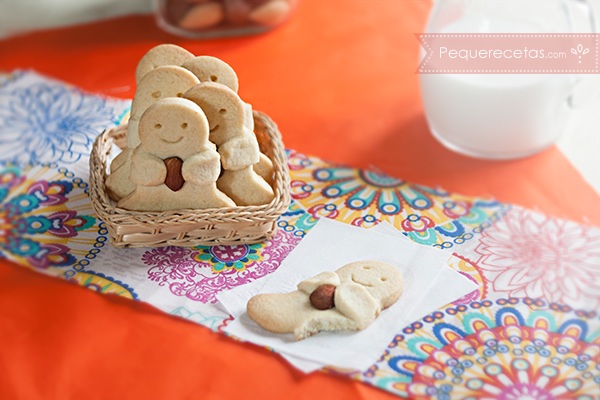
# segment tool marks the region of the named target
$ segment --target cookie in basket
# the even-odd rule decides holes
[[[232,67],[224,61],[212,56],[198,56],[188,60],[182,64],[182,67],[188,69],[196,75],[201,82],[211,82],[220,83],[228,87],[237,93],[239,88],[239,83],[237,75]],[[245,114],[244,124],[251,132],[254,128],[254,122],[251,104],[243,102]]]
[[[217,184],[219,188],[239,205],[246,206],[268,204],[274,197],[274,191],[267,181],[255,171],[253,166],[260,161],[260,151],[255,134],[244,126],[245,113],[243,103],[237,94],[225,85],[211,82],[204,82],[193,87],[185,93],[184,97],[193,101],[200,106],[208,118],[210,129],[210,140],[216,144],[221,157],[221,163],[223,167],[223,173]]]
[[[179,46],[172,44],[161,44],[150,49],[140,60],[136,68],[135,75],[136,81],[138,84],[147,73],[158,67],[168,65],[175,65],[179,66],[188,60],[194,58],[194,54]]]
[[[115,157],[110,167],[111,172],[106,181],[107,192],[113,200],[117,201],[133,191],[135,185],[129,180],[132,152],[140,143],[138,132],[139,122],[142,113],[151,105],[163,98],[180,96],[199,81],[195,75],[182,67],[169,65],[158,67],[148,72],[138,84],[131,108],[131,114],[128,124],[128,129],[126,137],[127,147]]]
[[[220,156],[209,141],[209,131],[208,120],[200,107],[190,100],[174,97],[170,97],[158,101],[147,109],[140,118],[139,131],[140,143],[133,152],[131,159],[131,170],[130,179],[136,185],[133,191],[117,203],[118,207],[135,211],[160,211],[180,209],[199,209],[229,207],[235,206],[234,202],[217,188],[216,182],[220,172]],[[181,185],[167,185],[173,173],[184,180]],[[166,163],[181,169],[173,172]],[[182,162],[168,162],[177,157]]]
[[[154,69],[145,75],[143,79],[138,83],[133,101],[132,101],[127,138],[127,143],[129,148],[135,148],[139,143],[137,132],[137,124],[143,112],[150,106],[161,99],[169,97],[180,97],[189,89],[200,82],[196,76],[188,70],[179,66],[173,65],[166,65]]]
[[[379,261],[360,261],[348,264],[333,272],[324,272],[312,278],[300,282],[297,286],[298,290],[289,293],[261,294],[252,297],[247,305],[248,316],[264,329],[274,333],[293,333],[296,340],[300,340],[322,331],[361,330],[367,327],[383,310],[396,302],[403,292],[403,278],[401,272],[393,266]]]
[[[222,84],[228,87],[232,90],[237,93],[239,87],[239,83],[237,75],[231,66],[218,58],[204,55],[192,58],[181,64],[182,67],[187,69],[194,73],[201,82],[213,82]]]

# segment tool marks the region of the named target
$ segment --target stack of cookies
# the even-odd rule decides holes
[[[229,65],[215,57],[194,55],[181,47],[170,44],[164,44],[151,49],[140,61],[136,70],[137,87],[131,110],[126,139],[126,146],[110,164],[110,172],[105,181],[107,193],[117,203],[117,207],[133,211],[162,211],[182,209],[203,209],[267,204],[273,200],[273,165],[270,159],[260,151],[258,141],[255,135],[252,107],[241,100],[237,93],[238,81],[236,73]]]

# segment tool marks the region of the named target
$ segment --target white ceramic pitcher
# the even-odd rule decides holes
[[[560,74],[421,74],[420,79],[422,99],[426,118],[432,133],[443,145],[457,152],[478,158],[493,159],[509,159],[523,157],[539,152],[554,143],[564,130],[569,117],[570,99],[578,79],[576,75]],[[435,2],[426,27],[426,33],[574,33],[578,28],[574,27],[573,12],[581,8],[594,33],[596,28],[590,4],[583,0],[441,0]]]

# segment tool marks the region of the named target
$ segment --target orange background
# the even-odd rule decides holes
[[[419,45],[413,34],[422,31],[430,5],[428,0],[301,0],[292,20],[265,35],[200,41],[177,38],[157,29],[151,16],[134,16],[68,28],[37,32],[0,41],[0,70],[32,69],[96,93],[130,99],[134,93],[134,73],[138,60],[150,47],[167,42],[179,44],[196,54],[215,55],[232,65],[240,78],[240,97],[277,121],[287,147],[331,161],[362,167],[374,166],[391,175],[410,181],[468,195],[490,197],[538,210],[551,215],[600,226],[600,202],[598,196],[556,147],[524,160],[497,162],[474,160],[449,152],[430,136],[422,112],[416,73]],[[164,315],[147,305],[96,294],[88,290],[20,268],[2,260],[0,268],[0,398],[103,398],[282,398],[331,399],[394,398],[389,394],[337,376],[316,373],[302,376],[279,357],[256,346],[239,343],[189,322]]]

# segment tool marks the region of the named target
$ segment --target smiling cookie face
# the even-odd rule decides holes
[[[189,71],[181,67],[168,65],[156,68],[147,73],[139,83],[132,103],[131,114],[127,136],[127,146],[134,149],[139,143],[139,138],[138,134],[139,126],[139,120],[147,108],[161,99],[172,97],[180,97],[190,88],[200,82],[198,78]]]
[[[231,138],[244,134],[244,123],[245,113],[243,103],[238,95],[228,87],[217,83],[206,82],[194,86],[184,94],[184,98],[191,100],[200,106],[205,113],[210,125],[210,140],[219,146]]]
[[[169,65],[156,68],[149,72],[139,83],[136,90],[135,97],[132,103],[132,117],[139,116],[151,105],[161,99],[169,97],[182,97],[184,93],[199,82],[198,78],[188,70],[178,66]]]
[[[209,147],[208,136],[208,122],[201,108],[189,100],[177,98],[167,98],[158,101],[144,112],[140,120],[139,136],[144,150],[163,159],[170,157],[177,157],[184,159]]]
[[[336,271],[340,278],[341,282],[353,282],[364,287],[372,295],[376,298],[381,300],[383,309],[396,301],[402,292],[403,282],[402,276],[400,270],[388,264],[377,261],[360,261],[348,264]]]

